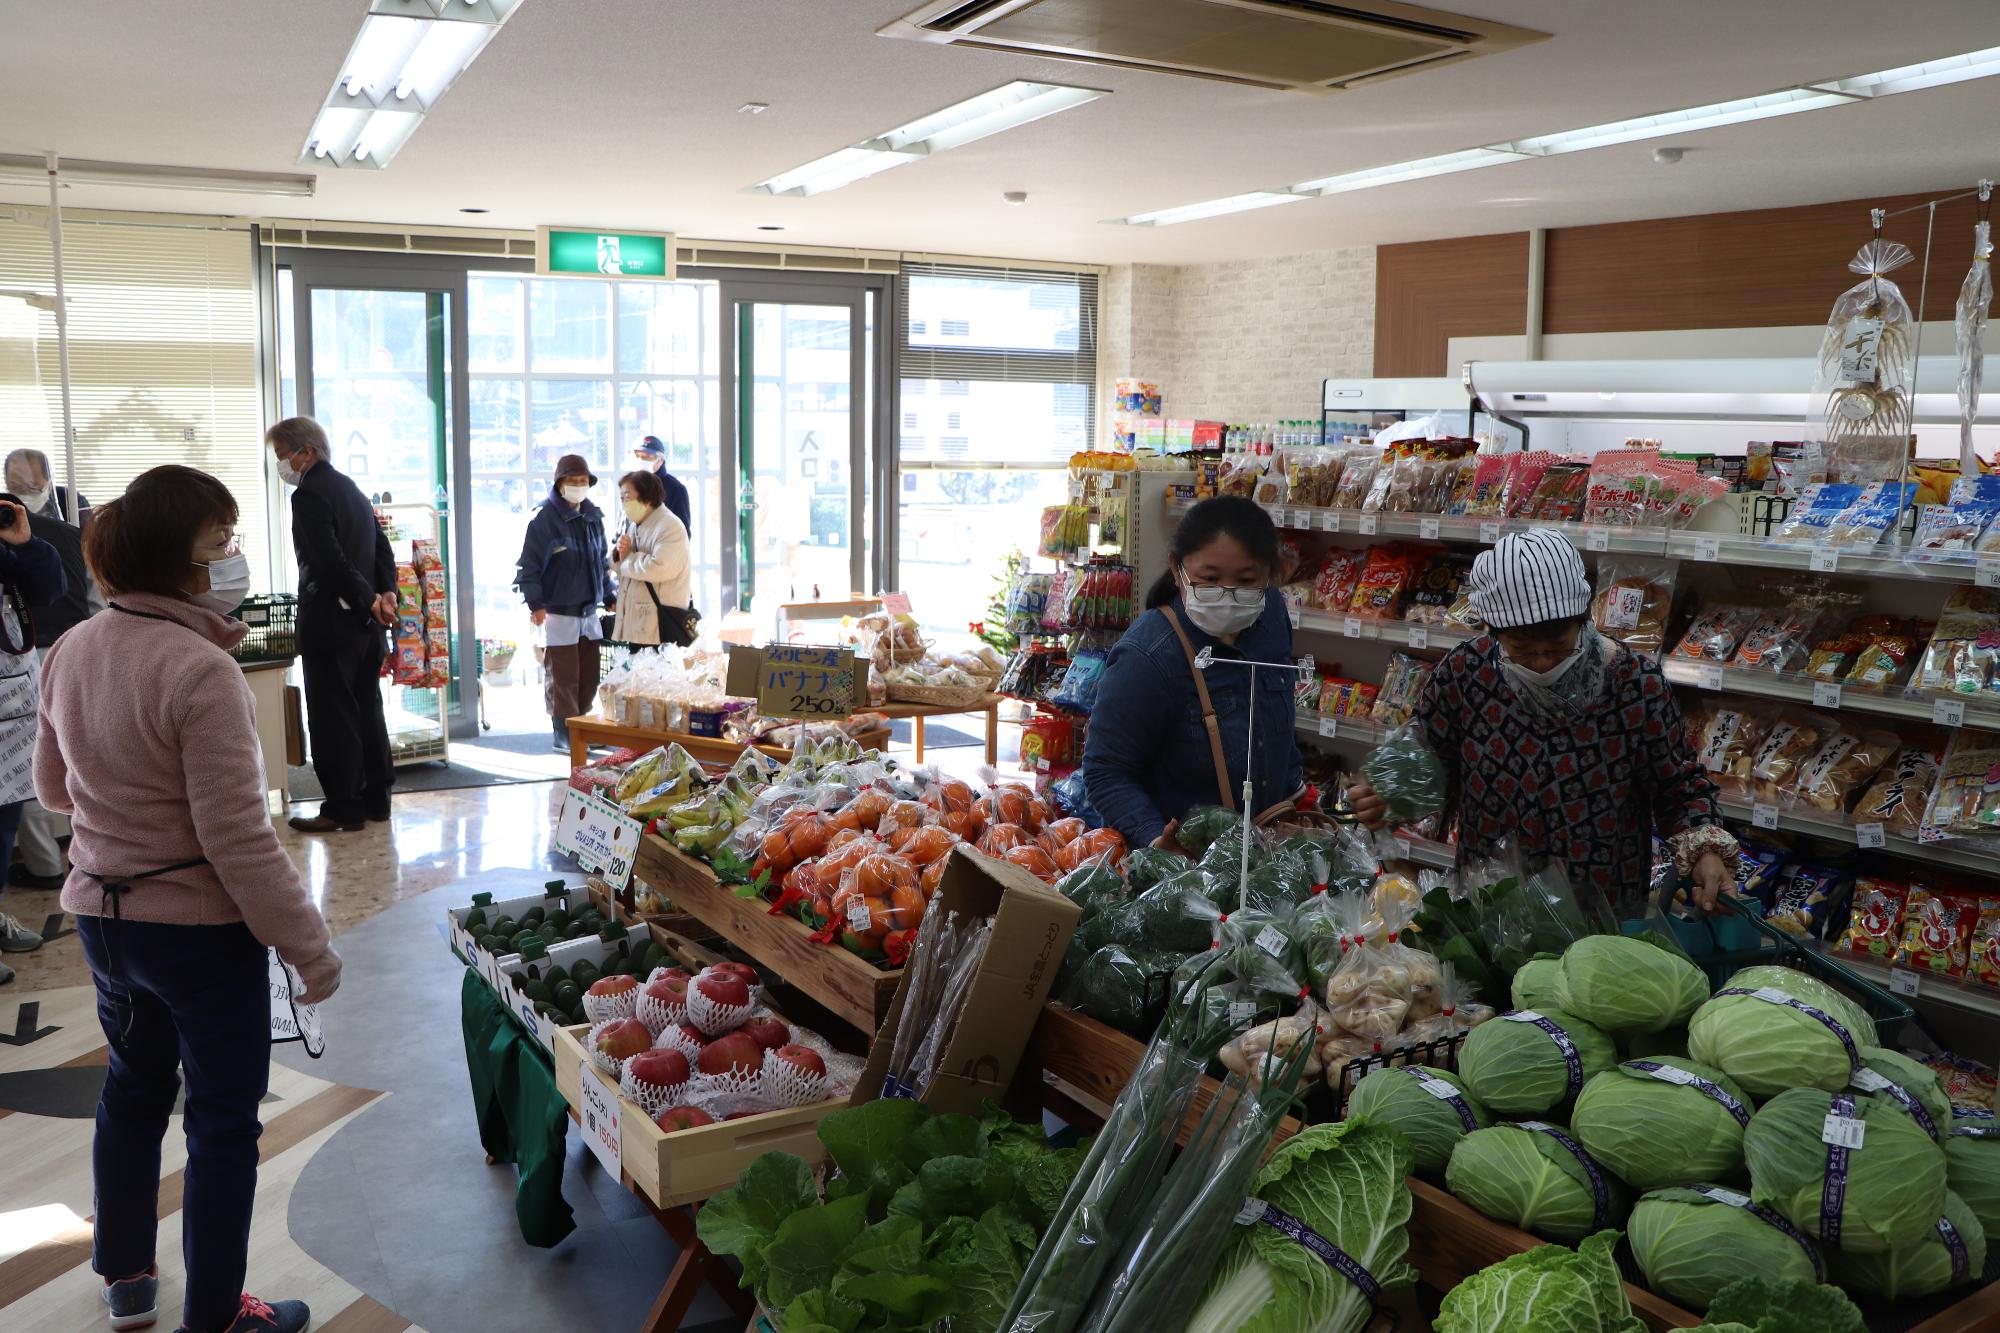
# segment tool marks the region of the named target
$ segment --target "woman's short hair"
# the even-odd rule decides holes
[[[663,505],[666,497],[663,483],[655,472],[648,470],[637,470],[626,474],[620,478],[620,487],[630,486],[634,498],[653,508]]]
[[[107,595],[145,593],[182,597],[195,542],[206,529],[217,524],[234,526],[239,516],[238,504],[223,482],[199,470],[179,465],[165,465],[149,470],[134,480],[121,497],[96,508],[84,534],[84,551],[88,565]]]

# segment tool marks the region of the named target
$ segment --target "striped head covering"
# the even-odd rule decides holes
[[[1508,629],[1585,614],[1589,607],[1591,594],[1583,561],[1573,545],[1562,535],[1543,528],[1507,535],[1490,550],[1477,556],[1471,571],[1470,610],[1492,629]]]

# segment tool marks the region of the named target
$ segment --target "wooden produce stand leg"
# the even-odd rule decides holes
[[[925,717],[921,713],[912,717],[915,758],[915,762],[920,765],[923,761],[925,748]]]
[[[641,1333],[669,1333],[680,1328],[703,1284],[712,1285],[735,1317],[748,1321],[756,1307],[749,1294],[741,1289],[731,1268],[700,1241],[692,1221],[692,1210],[678,1207],[662,1209],[640,1196],[681,1253],[643,1325]]]
[[[999,712],[999,704],[997,698],[985,711],[985,762],[988,767],[997,767],[998,754]]]

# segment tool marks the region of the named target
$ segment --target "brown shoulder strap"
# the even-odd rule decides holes
[[[1205,680],[1205,673],[1195,665],[1196,653],[1174,609],[1163,605],[1160,610],[1184,651],[1202,712],[1203,722],[1208,734],[1222,808],[1232,812],[1236,809],[1230,785],[1224,750],[1213,705]]]

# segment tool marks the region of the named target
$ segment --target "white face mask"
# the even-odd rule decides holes
[[[1263,588],[1222,588],[1207,586],[1196,588],[1183,573],[1179,578],[1183,592],[1183,604],[1190,622],[1215,638],[1225,638],[1240,633],[1256,623],[1263,614],[1266,598]]]
[[[622,502],[623,510],[629,520],[635,524],[641,523],[647,518],[651,511],[650,507],[643,502],[631,498]]]
[[[589,489],[587,485],[580,484],[563,486],[560,491],[562,498],[572,505],[578,505],[587,497]]]
[[[1545,671],[1535,671],[1511,660],[1502,651],[1502,666],[1510,677],[1528,684],[1546,687],[1552,685],[1570,671],[1582,657],[1585,651],[1584,636],[1580,631],[1576,647],[1553,667]]]
[[[191,599],[195,604],[224,615],[233,612],[247,596],[251,584],[250,568],[246,556],[239,553],[208,562],[192,562],[207,569],[210,585],[207,591],[192,595]]]
[[[296,487],[301,483],[304,473],[296,467],[292,458],[278,458],[277,463],[277,470],[281,480],[286,485]]]
[[[45,488],[40,490],[20,489],[14,492],[27,512],[33,514],[42,512],[47,504],[50,496],[49,490]]]

